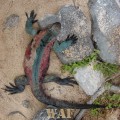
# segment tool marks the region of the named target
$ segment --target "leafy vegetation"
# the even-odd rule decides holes
[[[98,116],[100,113],[100,109],[96,108],[97,109],[91,109],[91,111],[90,112],[92,116]]]
[[[94,51],[91,55],[84,58],[83,60],[69,64],[68,65],[64,64],[62,67],[63,72],[64,71],[67,71],[71,73],[72,74],[74,74],[74,69],[77,68],[83,67],[87,65],[91,62],[96,61],[98,56],[97,56],[99,52],[98,50],[94,50]]]
[[[113,107],[113,106],[117,108],[120,107],[120,95],[118,94],[116,94],[104,93],[102,96],[95,100],[94,104],[104,104],[108,106],[105,108],[109,109]],[[98,116],[98,114],[104,114],[105,110],[104,112],[97,108],[98,109],[91,109],[91,111],[90,111],[92,116]]]
[[[104,75],[106,77],[110,76],[118,72],[119,70],[119,66],[117,65],[104,62],[96,62],[98,63],[94,65],[94,69],[96,70],[100,70]]]
[[[113,74],[118,72],[119,71],[119,67],[117,65],[104,62],[100,62],[99,59],[99,51],[98,50],[94,50],[94,51],[90,56],[86,57],[82,60],[77,62],[72,63],[67,65],[63,65],[62,67],[62,71],[67,71],[71,73],[72,74],[76,73],[74,71],[75,68],[77,68],[83,67],[91,63],[92,61],[94,64],[94,68],[95,70],[99,70],[103,73],[105,77],[111,76]]]
[[[104,62],[101,62],[99,59],[99,52],[98,50],[94,50],[94,51],[90,56],[86,57],[82,60],[77,62],[71,63],[73,64],[64,65],[62,66],[62,70],[65,71],[67,71],[71,73],[72,74],[74,74],[74,69],[77,68],[83,67],[89,65],[92,61],[94,64],[94,66],[93,66],[95,70],[98,70],[102,72],[105,77],[109,77],[114,74],[118,72],[119,70],[119,66],[117,65]],[[112,108],[112,106],[115,106],[120,107],[120,95],[118,94],[112,94],[112,95],[109,93],[104,93],[102,96],[95,100],[94,104],[104,104],[108,106],[105,108]],[[90,111],[92,116],[96,116],[101,115],[105,113],[105,110],[102,110],[98,108],[94,109],[91,109]],[[110,82],[108,86],[110,87],[111,83],[110,85]]]

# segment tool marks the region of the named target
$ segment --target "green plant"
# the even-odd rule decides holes
[[[100,114],[100,109],[98,108],[94,108],[96,109],[91,109],[90,112],[92,116],[98,116],[99,112]],[[99,105],[100,105],[100,102],[99,101],[95,101],[94,104]]]
[[[84,67],[85,66],[92,62],[94,62],[94,68],[95,70],[99,70],[103,73],[105,77],[108,77],[115,73],[117,73],[119,70],[119,66],[117,65],[104,62],[100,62],[99,59],[99,51],[98,50],[94,50],[94,52],[89,56],[84,58],[83,60],[76,62],[66,65],[63,65],[62,67],[62,71],[67,71],[71,73],[72,74],[76,73],[74,71],[75,67],[76,68]]]
[[[91,109],[90,113],[91,113],[92,116],[98,116],[99,112],[99,109],[97,108],[95,109]]]
[[[105,93],[102,95],[94,101],[94,104],[103,104],[107,105],[106,108],[109,109],[113,107],[119,108],[120,106],[120,95],[119,94],[115,94]],[[103,115],[105,111],[104,112],[102,111],[101,113],[101,109],[91,109],[90,112],[92,116],[97,116],[97,115],[102,113]]]
[[[117,65],[104,62],[99,62],[98,60],[97,64],[94,65],[94,69],[96,70],[100,70],[103,74],[105,77],[111,76],[112,75],[118,72],[119,70],[119,66]]]
[[[98,50],[94,50],[94,51],[91,55],[84,58],[83,60],[76,62],[66,65],[64,64],[62,67],[63,72],[64,71],[68,71],[69,72],[72,74],[74,74],[74,69],[77,68],[83,67],[89,64],[90,62],[95,61],[96,61],[98,56],[99,52]]]
[[[94,70],[98,70],[102,72],[105,77],[109,77],[113,74],[117,73],[119,70],[119,66],[117,66],[117,65],[104,62],[99,61],[99,52],[98,50],[94,50],[94,51],[90,56],[86,57],[82,60],[77,62],[71,63],[73,64],[64,65],[62,66],[62,70],[65,71],[67,71],[71,73],[72,74],[74,74],[74,69],[77,68],[83,67],[87,65],[92,62],[94,63]],[[120,107],[120,95],[118,94],[112,94],[112,95],[109,93],[104,93],[102,96],[95,100],[94,104],[104,104],[108,106],[105,108],[112,108],[112,106],[115,106]],[[104,114],[103,110],[97,108],[95,109],[91,109],[90,112],[92,116],[98,116],[98,114]],[[112,85],[110,84],[109,84],[105,87],[109,87]]]

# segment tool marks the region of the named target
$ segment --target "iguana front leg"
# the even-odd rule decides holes
[[[75,44],[78,38],[74,35],[70,36],[69,34],[67,38],[65,38],[67,39],[61,42],[57,41],[54,43],[53,49],[56,53],[60,53],[72,45]]]
[[[54,44],[53,49],[56,53],[60,53],[70,46],[76,43],[77,39],[78,38],[74,35],[70,36],[69,34],[65,41],[61,42],[56,41]],[[64,85],[73,86],[73,84],[74,84],[78,85],[76,81],[72,80],[74,78],[72,77],[68,77],[61,79],[63,78],[58,77],[50,80],[49,78],[49,82],[56,82],[57,84]]]
[[[27,19],[25,27],[26,32],[31,35],[34,36],[37,34],[37,29],[36,31],[33,27],[33,24],[39,20],[35,20],[35,18],[37,14],[34,13],[34,10],[32,10],[30,14],[30,18],[26,12],[26,15]]]

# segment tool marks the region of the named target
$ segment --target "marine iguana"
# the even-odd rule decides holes
[[[34,10],[32,10],[29,17],[27,13],[26,12],[27,19],[25,29],[26,27],[26,32],[31,35],[34,36],[33,40],[31,41],[26,50],[25,55],[23,66],[24,66],[25,75],[20,76],[18,77],[14,80],[15,84],[14,86],[11,82],[10,85],[11,86],[6,86],[6,88],[4,90],[9,92],[10,94],[14,94],[23,92],[25,88],[25,86],[29,84],[31,87],[32,91],[34,95],[39,101],[49,105],[52,105],[61,108],[66,108],[81,109],[100,108],[105,108],[105,106],[104,105],[88,104],[81,104],[69,102],[68,101],[55,99],[50,97],[45,94],[42,86],[43,82],[56,82],[57,84],[64,85],[68,85],[77,84],[75,80],[74,82],[71,77],[63,78],[63,79],[57,76],[53,75],[48,75],[46,78],[46,73],[48,69],[49,65],[49,60],[52,47],[55,52],[61,52],[71,45],[75,44],[77,40],[77,38],[75,35],[69,36],[64,41],[60,42],[56,40],[57,33],[53,30],[51,29],[47,29],[38,31],[33,28],[33,24],[38,21],[36,20],[35,19],[36,15],[34,12]]]

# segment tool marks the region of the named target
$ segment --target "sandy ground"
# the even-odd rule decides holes
[[[75,4],[79,6],[82,10],[88,19],[90,19],[89,16],[89,11],[87,5],[88,0],[5,0],[0,0],[0,51],[0,88],[3,88],[5,84],[8,86],[9,82],[13,83],[13,81],[16,76],[23,75],[24,73],[23,66],[23,62],[25,50],[28,44],[31,40],[31,38],[25,31],[25,23],[26,19],[25,12],[29,12],[34,9],[37,14],[37,19],[41,18],[47,14],[56,13],[63,5],[70,4],[74,5],[74,1],[75,1]],[[13,95],[9,95],[6,93],[1,89],[0,90],[0,120],[31,120],[36,112],[44,107],[45,107],[45,105],[36,100],[31,91],[30,86],[27,86],[24,92],[20,94]],[[50,83],[49,86],[45,83],[46,92],[51,91],[48,95],[55,95],[52,97],[55,97],[61,99],[65,99],[71,101],[82,102],[85,98],[86,100],[86,96],[82,90],[79,91],[77,86],[74,86],[74,88],[68,87],[64,87]],[[67,76],[62,74],[60,71],[61,63],[53,52],[51,54],[50,65],[50,67],[48,73],[54,73],[59,75],[60,76]],[[14,27],[9,28],[5,26],[6,19],[12,14],[15,14],[19,16],[19,20],[18,24]],[[94,119],[86,116],[87,118],[84,120],[92,120]],[[67,91],[72,94],[67,95]],[[112,110],[111,115],[115,114]],[[111,117],[112,118],[107,120],[112,120],[115,118]],[[100,120],[104,120],[106,118],[102,119],[104,118],[100,119]],[[110,115],[108,115],[108,118],[110,118]],[[96,120],[99,118],[95,118],[94,120]]]
[[[37,16],[38,19],[49,13],[56,13],[60,8],[62,6],[66,4],[73,4],[73,0],[0,0],[0,51],[0,88],[3,88],[5,84],[8,85],[10,81],[11,82],[13,83],[13,79],[17,76],[24,74],[23,66],[23,62],[25,50],[27,46],[31,39],[31,38],[25,31],[25,23],[26,19],[25,12],[29,12],[34,9],[38,15]],[[37,111],[44,107],[44,104],[43,104],[36,100],[31,91],[29,86],[27,86],[24,92],[20,94],[13,95],[9,95],[6,93],[1,89],[0,90],[0,120],[30,120]],[[19,16],[19,20],[18,24],[14,27],[9,28],[5,26],[6,18],[10,16],[11,14],[15,14]],[[85,14],[88,18],[89,20],[89,14],[87,4],[86,4],[88,0],[76,0],[76,5],[77,5],[83,10]],[[52,72],[53,72],[60,74],[59,72],[60,66],[58,66],[58,71],[56,72],[57,67],[56,65],[54,69],[48,70]],[[53,53],[54,60],[58,61],[55,55]],[[80,98],[79,96],[76,100],[76,101],[80,101],[81,96]],[[81,98],[85,98],[84,94]],[[76,86],[76,91],[78,91],[78,89]],[[74,97],[70,97],[70,101],[72,98]],[[55,65],[50,65],[53,66]]]

